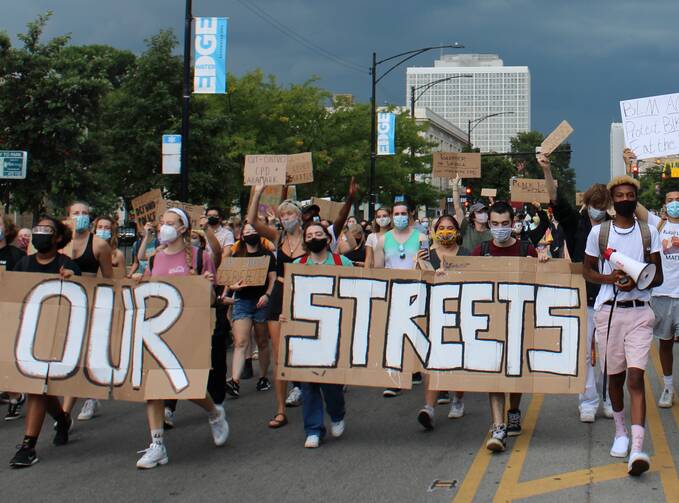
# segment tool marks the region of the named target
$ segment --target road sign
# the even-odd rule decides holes
[[[182,138],[181,135],[171,135],[167,134],[162,136],[162,174],[180,174],[181,168],[181,163],[180,159]]]
[[[25,179],[27,172],[27,158],[28,156],[26,151],[0,151],[0,179]]]

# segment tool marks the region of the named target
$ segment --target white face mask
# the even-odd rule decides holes
[[[175,227],[165,224],[161,226],[158,237],[160,243],[165,245],[174,242],[179,236],[177,231]]]
[[[291,218],[289,219],[281,220],[281,223],[286,232],[292,232],[295,228],[299,226],[299,219],[295,218]]]
[[[391,217],[387,216],[383,217],[381,217],[376,219],[377,223],[380,227],[387,227],[391,222]]]
[[[484,212],[480,212],[482,213],[475,213],[475,221],[483,224],[488,222],[488,214]]]

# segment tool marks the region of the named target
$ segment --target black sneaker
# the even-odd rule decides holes
[[[426,429],[424,430],[430,431],[434,429],[434,423],[433,410],[425,406],[418,412],[417,419],[420,424]]]
[[[506,447],[506,443],[507,431],[505,425],[492,425],[489,438],[486,444],[487,449],[493,452],[500,452],[504,451]]]
[[[240,394],[240,388],[239,383],[234,381],[231,379],[226,381],[226,391],[231,397],[235,398],[239,398]]]
[[[520,410],[516,409],[517,410],[509,410],[508,413],[507,436],[511,437],[520,435],[522,430],[521,425],[521,414]]]
[[[10,462],[10,466],[14,468],[20,468],[29,467],[38,462],[38,458],[35,449],[26,445],[21,444],[18,448],[16,453]]]
[[[422,374],[419,372],[417,372],[412,374],[412,384],[414,385],[418,384],[422,384]]]
[[[256,385],[256,390],[259,391],[267,391],[271,389],[271,384],[268,378],[266,377],[261,377],[258,381]]]
[[[245,361],[243,370],[241,374],[241,378],[242,380],[246,380],[250,379],[254,376],[253,371],[252,359],[248,357]]]
[[[53,444],[57,446],[66,445],[69,440],[69,432],[72,425],[72,420],[70,415],[66,415],[66,421],[62,423],[57,422],[55,428],[55,435],[53,439]]]
[[[9,421],[21,418],[20,413],[23,404],[25,403],[26,397],[22,394],[18,401],[11,399],[8,406],[8,411],[4,418],[5,421]]]
[[[438,395],[437,400],[437,404],[440,405],[449,404],[451,401],[450,395],[448,391],[440,391]]]

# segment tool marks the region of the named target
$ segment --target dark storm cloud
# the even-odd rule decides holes
[[[235,0],[194,0],[194,15],[230,16],[229,70],[237,74],[257,68],[276,75],[281,83],[301,82],[313,75],[320,77],[320,84],[333,92],[351,92],[360,100],[368,100],[369,80],[367,69],[373,49],[380,57],[415,48],[458,41],[466,44],[466,52],[497,52],[508,65],[528,65],[532,79],[532,127],[547,133],[565,117],[576,130],[571,139],[579,188],[608,178],[609,154],[609,123],[619,120],[618,100],[679,91],[679,61],[676,56],[679,1],[608,0],[556,2],[551,0],[467,0],[449,1],[345,0],[341,1],[279,0],[256,0],[256,6],[310,40],[344,59],[366,68],[364,75],[351,70],[298,44],[280,33]],[[46,33],[50,36],[71,32],[75,44],[103,43],[140,52],[144,47],[144,39],[164,28],[172,28],[181,40],[184,8],[183,0],[118,0],[113,2],[76,0],[2,0],[0,27],[15,36],[34,16],[51,8],[55,13]],[[405,67],[386,78],[379,87],[378,101],[403,104],[405,91]],[[413,65],[430,66],[438,52],[416,57]]]

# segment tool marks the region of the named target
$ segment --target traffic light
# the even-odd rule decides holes
[[[639,175],[639,169],[638,164],[636,160],[633,160],[632,163],[631,169],[633,178],[638,179]]]
[[[471,196],[472,194],[472,188],[471,186],[467,186],[465,190],[466,195]]]

